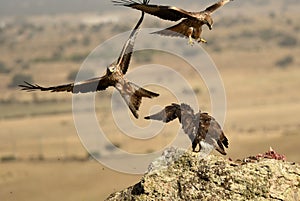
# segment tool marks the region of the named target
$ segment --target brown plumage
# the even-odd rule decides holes
[[[135,2],[132,0],[113,0],[114,3],[118,5],[122,5],[136,9],[158,17],[165,20],[174,21],[178,21],[182,19],[181,22],[173,26],[160,31],[154,32],[154,33],[167,36],[189,37],[189,44],[193,44],[193,38],[198,42],[202,42],[207,43],[201,36],[202,29],[202,25],[206,24],[209,29],[212,29],[213,21],[211,14],[216,10],[232,0],[222,0],[208,7],[204,10],[199,12],[189,12],[177,7],[171,6],[167,6],[148,4],[146,5],[141,3]]]
[[[201,110],[195,115],[193,110],[189,105],[182,103],[181,105],[173,103],[171,105],[167,106],[161,111],[155,114],[145,117],[145,119],[150,119],[163,121],[163,122],[167,123],[177,118],[182,125],[182,128],[187,135],[188,135],[192,142],[192,149],[196,152],[197,144],[199,147],[198,152],[201,151],[207,152],[207,154],[214,149],[215,149],[222,154],[226,155],[224,147],[228,148],[228,140],[223,132],[221,127],[215,119],[207,113],[201,113]]]
[[[151,98],[159,96],[159,94],[146,90],[131,82],[127,81],[124,77],[128,69],[131,57],[136,36],[138,32],[139,27],[143,20],[144,16],[144,12],[142,12],[142,15],[135,27],[131,33],[129,38],[126,42],[117,61],[108,66],[105,75],[80,82],[48,87],[43,87],[39,85],[35,84],[31,84],[25,81],[25,84],[19,85],[23,90],[32,91],[39,90],[43,91],[60,92],[84,93],[104,90],[110,86],[114,87],[118,90],[133,114],[137,119],[138,117],[137,112],[141,103],[142,97]],[[144,0],[145,4],[149,0]]]

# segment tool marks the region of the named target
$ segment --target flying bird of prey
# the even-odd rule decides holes
[[[216,149],[220,154],[226,155],[224,147],[228,148],[228,140],[224,134],[221,127],[215,119],[207,113],[203,113],[200,111],[195,114],[193,110],[189,105],[182,103],[181,105],[173,103],[167,106],[161,111],[155,114],[145,117],[145,119],[150,119],[162,121],[167,123],[177,118],[182,125],[182,128],[189,137],[192,142],[192,148],[194,152],[203,152],[208,155],[212,150]],[[199,145],[198,151],[196,151],[197,145]]]
[[[193,45],[193,38],[199,43],[207,43],[201,36],[202,29],[202,25],[207,25],[210,30],[212,29],[213,21],[211,14],[216,10],[232,0],[222,0],[208,7],[204,10],[199,12],[190,12],[174,6],[168,6],[148,4],[147,5],[137,2],[132,1],[134,0],[113,0],[114,4],[130,7],[147,13],[158,17],[165,20],[173,21],[177,21],[182,20],[182,21],[175,25],[166,29],[155,32],[154,33],[166,36],[181,37],[189,37],[189,44]]]
[[[47,87],[43,87],[39,85],[26,82],[22,85],[18,85],[24,90],[31,91],[38,90],[56,92],[62,92],[83,93],[99,91],[104,90],[110,86],[115,87],[120,93],[123,98],[130,109],[135,118],[138,118],[138,111],[143,97],[150,98],[159,96],[159,94],[152,92],[141,87],[131,82],[127,81],[124,77],[128,69],[128,68],[132,54],[135,39],[138,32],[139,27],[143,20],[144,16],[144,12],[142,12],[142,15],[132,32],[129,38],[126,42],[117,61],[108,66],[106,70],[106,74],[102,76],[79,82],[55,86]],[[143,1],[147,2],[150,0],[145,0]]]

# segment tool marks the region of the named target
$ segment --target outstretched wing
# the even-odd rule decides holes
[[[38,90],[42,91],[59,92],[63,92],[82,93],[93,92],[101,90],[105,90],[108,86],[112,86],[114,84],[107,76],[103,76],[103,77],[94,78],[80,82],[61,85],[56,86],[44,87],[37,84],[31,84],[25,81],[23,82],[26,84],[22,84],[18,86],[23,90],[30,91],[34,91]]]
[[[162,121],[166,123],[167,123],[177,118],[181,121],[181,110],[180,105],[173,103],[172,104],[172,105],[167,106],[161,111],[155,114],[149,116],[143,117],[146,119],[150,119]]]
[[[117,5],[121,5],[133,8],[138,10],[143,11],[147,13],[158,17],[165,20],[176,21],[177,21],[183,18],[194,18],[194,17],[191,13],[180,8],[179,8],[172,6],[167,6],[148,4],[140,3],[130,0],[114,0],[111,2],[113,2]]]
[[[131,33],[129,37],[129,38],[124,45],[120,55],[118,59],[117,64],[120,68],[123,74],[127,74],[126,73],[128,69],[131,58],[136,37],[138,33],[138,30],[144,18],[144,12],[142,12],[142,14],[139,20],[134,28]]]
[[[204,12],[211,13],[218,9],[220,7],[221,7],[231,1],[234,1],[232,0],[220,0],[220,1],[208,7],[204,10]]]
[[[194,111],[191,107],[190,105],[183,103],[182,102],[180,106],[181,110],[181,120],[182,128],[184,131],[189,137],[192,142],[193,142],[196,136],[198,129],[198,121],[196,121],[197,116],[195,116]]]

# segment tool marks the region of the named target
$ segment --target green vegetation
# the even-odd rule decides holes
[[[298,45],[298,41],[296,37],[289,35],[287,35],[287,34],[283,36],[278,43],[279,46],[284,47],[296,47]]]
[[[32,83],[33,81],[33,79],[31,75],[19,73],[17,74],[15,74],[12,78],[11,83],[7,86],[10,88],[14,88],[21,84],[25,81],[30,82],[28,83]]]
[[[81,72],[80,73],[81,77],[90,78],[94,77],[94,72],[91,70],[85,70]],[[77,70],[73,70],[75,71],[70,72],[67,78],[69,81],[74,81],[76,78],[79,71]]]
[[[10,71],[6,66],[4,62],[0,61],[0,73],[6,74],[10,72]]]
[[[294,60],[293,56],[289,55],[287,56],[286,56],[278,60],[275,64],[277,66],[283,68],[285,68],[292,64],[294,61]]]
[[[70,113],[72,112],[72,108],[71,102],[52,100],[48,100],[50,101],[42,101],[30,103],[8,102],[0,102],[0,111],[1,111],[0,115],[0,119],[11,118],[19,118],[31,116],[48,115],[61,114],[66,113]]]
[[[153,50],[141,50],[139,51],[135,51],[134,54],[134,58],[137,63],[144,63],[151,62],[154,54],[155,54],[155,51]]]
[[[1,162],[8,162],[15,161],[17,158],[13,155],[5,155],[7,156],[2,156],[0,159]]]
[[[84,60],[88,55],[88,53],[84,53],[80,54],[81,53],[76,53],[67,58],[67,60],[80,63],[84,61]]]
[[[89,46],[91,44],[91,40],[89,36],[85,36],[82,40],[82,45],[85,46]]]

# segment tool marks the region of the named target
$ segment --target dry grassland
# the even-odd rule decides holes
[[[0,199],[5,201],[16,200],[63,200],[67,201],[102,200],[112,192],[133,184],[139,179],[140,175],[128,175],[116,172],[92,160],[65,160],[66,158],[83,159],[87,158],[87,152],[81,143],[76,130],[72,114],[72,98],[71,94],[29,93],[22,92],[15,88],[6,88],[16,74],[26,74],[31,76],[35,82],[47,85],[65,83],[70,73],[78,70],[85,56],[99,44],[113,34],[129,29],[131,25],[116,25],[112,23],[100,25],[84,25],[77,23],[66,23],[71,19],[85,18],[86,14],[82,16],[68,16],[61,17],[63,23],[56,24],[45,16],[39,20],[30,18],[18,23],[11,19],[11,25],[0,33],[1,44],[0,52],[2,60],[10,71],[9,73],[0,73],[0,89],[2,93],[0,97],[0,157],[14,156],[21,160],[0,163]],[[209,43],[202,46],[209,54],[217,66],[226,90],[227,106],[224,128],[230,144],[227,158],[237,159],[266,151],[272,146],[278,152],[286,155],[289,161],[300,162],[299,150],[300,108],[300,57],[299,16],[296,12],[280,14],[271,9],[262,17],[250,18],[251,12],[237,15],[239,20],[229,17],[223,20],[229,24],[221,25],[221,15],[217,15],[215,30],[211,32],[205,29],[203,34]],[[96,96],[97,121],[112,143],[131,153],[147,153],[162,149],[172,141],[180,128],[178,122],[173,122],[165,126],[158,135],[148,140],[139,140],[128,137],[117,127],[111,114],[110,101],[112,90]],[[185,78],[196,92],[200,110],[211,112],[211,105],[208,90],[200,76],[196,75],[194,70],[183,61],[166,54],[155,53],[150,58],[152,63],[169,66]],[[173,94],[162,87],[149,85],[148,89],[158,92],[162,95],[154,100],[144,100],[139,113],[142,118],[155,110],[154,105],[163,106],[177,101]],[[170,79],[170,85],[176,86],[179,92],[184,90],[175,78],[168,78],[168,73],[156,76],[154,81],[159,83],[163,79]],[[147,63],[134,55],[131,69]],[[145,128],[151,124],[141,119],[131,119],[139,127]],[[289,57],[293,60],[282,65],[277,63]],[[45,160],[33,160],[41,156]],[[297,44],[292,44],[294,38]],[[130,132],[135,133],[135,127]],[[152,23],[147,19],[146,24]]]

